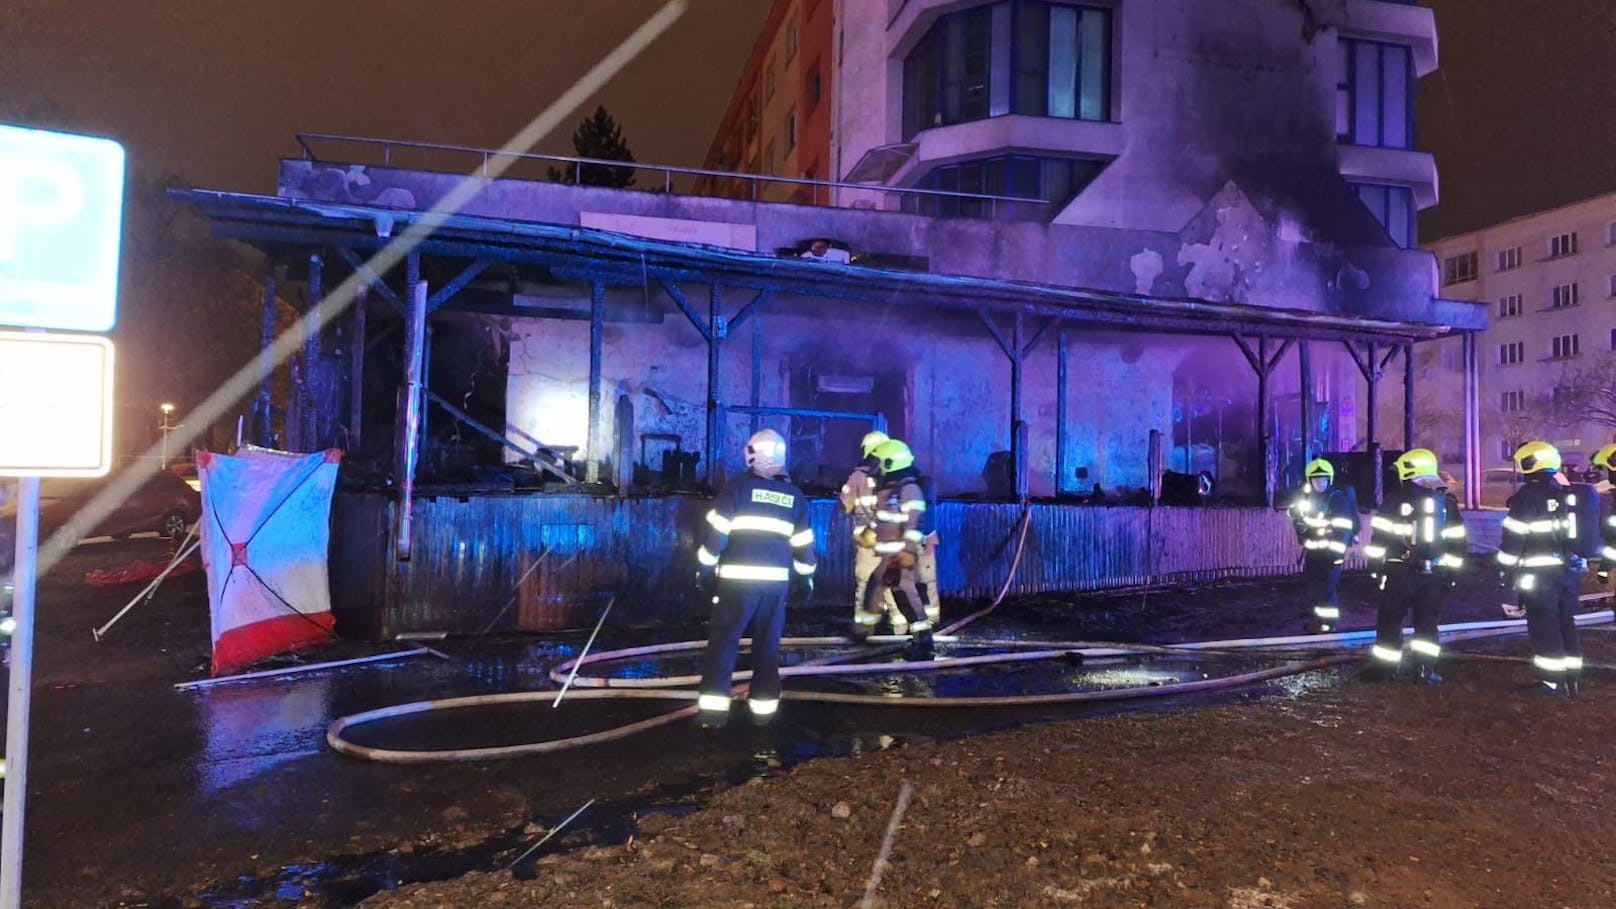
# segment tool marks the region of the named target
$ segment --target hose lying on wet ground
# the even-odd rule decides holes
[[[1008,653],[893,663],[851,663],[892,652],[910,639],[906,636],[874,636],[864,648],[781,668],[782,678],[825,677],[865,674],[891,675],[1074,658],[1097,660],[1170,655],[1194,658],[1230,654],[1262,653],[1292,660],[1283,665],[1224,677],[1110,689],[1041,694],[970,697],[909,697],[801,690],[784,690],[783,699],[849,705],[922,708],[993,708],[1094,704],[1230,690],[1357,660],[1342,649],[1369,644],[1374,631],[1230,640],[1166,645],[952,638],[953,634],[996,610],[1011,589],[1021,561],[1031,523],[1030,509],[1024,511],[1016,531],[1016,547],[1004,584],[989,606],[941,629],[937,641],[1011,649]],[[614,741],[695,716],[694,703],[647,719],[583,735],[544,741],[478,748],[401,750],[360,745],[346,738],[347,730],[379,721],[434,712],[549,701],[559,707],[555,689],[418,701],[340,717],[328,727],[327,742],[334,751],[368,760],[393,763],[471,762],[551,753]],[[561,662],[549,673],[553,682],[570,681],[567,700],[633,699],[695,701],[699,677],[690,675],[629,679],[585,675],[577,671],[588,665],[703,650],[706,641],[686,641],[601,652]],[[1524,631],[1523,619],[1441,626],[1448,642]],[[843,636],[783,638],[782,647],[846,646],[855,643]],[[1579,624],[1612,620],[1610,610],[1578,617]],[[751,672],[736,672],[734,694],[744,693]],[[1333,650],[1319,657],[1308,651]]]
[[[994,695],[979,697],[908,697],[787,689],[782,696],[788,700],[866,706],[922,708],[996,708],[1091,704],[1225,691],[1358,660],[1356,655],[1341,649],[1360,647],[1373,641],[1373,630],[1310,636],[1287,636],[1159,645],[940,638],[974,646],[1009,647],[1012,653],[949,658],[920,662],[787,666],[780,672],[787,678],[944,671],[964,667],[1080,657],[1095,660],[1157,656],[1201,657],[1221,654],[1295,656],[1311,651],[1335,651],[1261,670],[1217,678],[1124,688],[1028,695]],[[554,689],[421,701],[359,713],[336,720],[328,730],[327,741],[338,752],[375,761],[395,763],[467,762],[545,754],[618,740],[694,716],[694,704],[647,719],[588,734],[539,742],[466,749],[404,750],[364,746],[346,739],[345,732],[355,727],[384,720],[438,711],[552,701]],[[622,679],[576,673],[568,700],[628,699],[694,701],[697,695],[694,676]],[[555,681],[587,665],[699,651],[706,642],[687,641],[602,652],[558,664],[550,673]],[[1524,619],[1449,624],[1440,628],[1447,643],[1522,632]],[[785,638],[783,647],[845,646],[850,640],[834,636]],[[1611,610],[1579,615],[1579,625],[1612,621]],[[877,636],[872,644],[903,642],[903,636]],[[737,681],[749,677],[749,673],[737,672]],[[859,651],[842,657],[868,655]]]

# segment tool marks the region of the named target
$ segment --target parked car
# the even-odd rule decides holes
[[[160,472],[150,478],[92,530],[86,537],[110,537],[121,540],[136,533],[153,532],[164,538],[178,538],[201,516],[200,494],[172,472]],[[97,493],[106,487],[108,479],[88,484],[75,484],[70,493],[57,497],[42,496],[40,532],[42,538],[47,537],[60,528]],[[15,538],[15,502],[0,514],[0,548],[11,549]],[[10,558],[0,555],[0,570],[9,565]]]

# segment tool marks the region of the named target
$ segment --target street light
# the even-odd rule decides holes
[[[169,431],[175,427],[171,422],[171,415],[176,407],[170,403],[162,403],[160,407],[161,415],[159,427],[162,433],[161,464],[161,469],[166,470],[167,466],[168,450],[167,443]]]

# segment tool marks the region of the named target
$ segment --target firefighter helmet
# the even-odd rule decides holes
[[[870,458],[876,448],[889,440],[889,436],[882,431],[876,430],[865,434],[860,443],[861,455],[865,458]]]
[[[1610,444],[1599,449],[1594,455],[1591,462],[1594,467],[1600,468],[1611,471],[1616,471],[1616,444]]]
[[[1397,458],[1395,464],[1399,480],[1406,482],[1421,477],[1435,477],[1439,475],[1439,463],[1437,457],[1430,449],[1416,448],[1407,451]]]
[[[1306,465],[1305,476],[1308,480],[1321,477],[1333,480],[1335,476],[1335,469],[1327,459],[1319,458],[1311,461]]]
[[[875,448],[870,455],[877,459],[879,468],[882,473],[891,473],[911,467],[914,463],[914,458],[911,449],[904,443],[895,439],[890,439]]]
[[[785,473],[787,445],[783,437],[773,429],[765,429],[751,436],[746,445],[745,456],[748,469],[757,476],[768,478]]]
[[[1532,441],[1521,446],[1514,454],[1514,461],[1518,470],[1523,474],[1529,475],[1537,473],[1551,473],[1560,469],[1562,462],[1560,453],[1554,446],[1542,441]]]

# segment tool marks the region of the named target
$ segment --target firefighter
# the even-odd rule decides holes
[[[1404,661],[1402,621],[1406,612],[1413,611],[1414,635],[1407,645],[1417,682],[1441,684],[1434,666],[1441,653],[1438,629],[1448,588],[1454,586],[1467,550],[1466,532],[1457,502],[1442,483],[1435,453],[1419,447],[1406,452],[1394,462],[1401,486],[1390,494],[1371,520],[1372,534],[1365,551],[1382,594],[1377,616],[1376,637],[1366,675],[1370,678],[1396,677]]]
[[[855,582],[853,609],[855,626],[861,613],[869,578],[880,560],[873,551],[875,534],[870,528],[874,522],[877,470],[872,456],[875,448],[890,439],[884,432],[873,431],[866,434],[860,442],[862,460],[841,488],[839,500],[853,521],[854,561],[853,565]],[[898,610],[890,589],[883,593],[886,614],[894,634],[907,634],[908,619]]]
[[[855,625],[855,637],[866,637],[883,613],[881,591],[891,588],[899,607],[908,619],[911,636],[909,659],[926,660],[933,656],[932,623],[926,616],[916,584],[916,568],[924,535],[920,530],[920,517],[927,507],[910,448],[900,441],[888,440],[873,451],[879,473],[875,511],[871,526],[875,536],[874,551],[880,559],[870,579],[862,609]]]
[[[1601,472],[1593,486],[1595,494],[1613,496],[1608,512],[1601,525],[1600,571],[1599,576],[1601,580],[1608,580],[1611,570],[1616,567],[1616,495],[1612,495],[1616,487],[1613,483],[1616,478],[1616,444],[1611,444],[1603,447],[1596,452],[1591,461],[1594,470],[1589,473]]]
[[[1305,468],[1306,487],[1289,508],[1297,540],[1303,547],[1304,575],[1309,597],[1304,621],[1310,633],[1327,633],[1333,630],[1340,620],[1339,586],[1346,553],[1360,528],[1355,499],[1350,489],[1334,486],[1335,470],[1331,463],[1323,458],[1310,461]]]
[[[1556,695],[1577,696],[1583,664],[1574,615],[1579,602],[1580,579],[1587,563],[1579,553],[1579,534],[1588,535],[1573,515],[1581,505],[1574,490],[1560,478],[1561,456],[1557,449],[1542,440],[1520,446],[1513,458],[1525,481],[1509,500],[1498,557],[1502,578],[1519,598],[1519,605],[1504,603],[1505,614],[1517,617],[1524,610],[1535,669],[1543,691]]]
[[[785,477],[786,443],[776,431],[763,429],[747,442],[745,454],[749,475],[729,482],[716,498],[706,517],[708,536],[698,552],[701,588],[714,592],[708,644],[698,702],[697,724],[704,728],[722,727],[731,707],[730,686],[740,639],[748,634],[752,641],[752,675],[748,700],[752,721],[766,725],[777,711],[781,690],[779,671],[780,643],[788,597],[793,603],[808,600],[817,561],[806,496]]]

